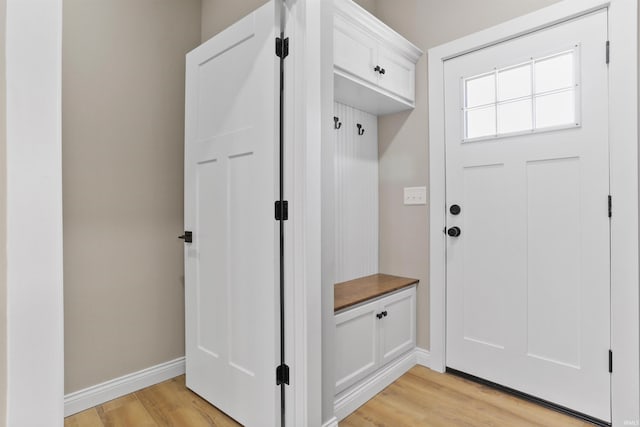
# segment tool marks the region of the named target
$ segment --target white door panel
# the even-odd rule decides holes
[[[185,185],[185,229],[193,231],[193,243],[185,244],[186,360],[187,386],[239,422],[248,426],[272,426],[279,423],[279,395],[275,380],[278,344],[277,228],[272,214],[277,186],[278,60],[274,51],[274,40],[279,31],[279,2],[271,1],[188,54],[186,78]]]
[[[449,60],[445,63],[447,208],[456,203],[462,207],[459,216],[447,212],[448,227],[460,227],[460,237],[447,237],[447,366],[493,381],[605,421],[610,421],[610,375],[608,371],[609,329],[609,221],[606,204],[609,191],[606,42],[608,13],[604,10],[537,32]],[[467,139],[464,114],[474,108],[490,110],[494,104],[499,116],[485,114],[496,123],[481,123],[506,134]],[[464,94],[465,78],[495,73],[497,86],[477,95],[491,100],[495,89],[495,103],[469,107]],[[518,78],[514,72],[510,83],[500,74],[505,67],[539,64],[531,66],[532,74],[520,73],[532,81],[533,91],[511,85]],[[532,117],[508,115],[504,110],[527,98]],[[572,51],[572,62],[542,63],[545,58],[564,51]],[[550,96],[562,92],[576,104],[563,104],[560,96],[546,104]],[[575,108],[575,120],[570,123],[562,117],[569,107]],[[511,92],[520,98],[502,104],[499,97]],[[530,130],[508,133],[528,125]],[[549,90],[551,95],[535,92]]]
[[[371,83],[377,83],[378,79],[378,73],[373,70],[377,64],[377,41],[370,35],[364,33],[351,25],[339,16],[334,16],[334,66],[340,70],[367,81]]]
[[[378,83],[382,88],[386,89],[395,94],[413,102],[415,97],[415,63],[409,60],[403,56],[387,48],[380,46],[378,50],[378,58],[377,63],[385,69],[384,74],[379,74]]]
[[[415,286],[410,289],[403,291],[384,299],[381,309],[384,316],[381,320],[380,349],[381,364],[383,365],[415,347],[415,306],[416,292]]]
[[[336,360],[336,374],[335,393],[337,394],[343,391],[351,385],[364,378],[378,367],[379,339],[378,324],[380,320],[376,316],[380,310],[378,300],[340,313],[335,316],[336,330],[335,336]]]

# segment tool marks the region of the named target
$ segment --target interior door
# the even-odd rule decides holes
[[[610,421],[610,389],[609,354],[610,344],[609,171],[607,66],[606,62],[607,10],[601,10],[567,22],[449,60],[445,64],[447,242],[447,325],[446,366],[491,381],[604,421]]]
[[[274,426],[280,423],[280,400],[275,374],[279,356],[278,228],[274,216],[274,201],[278,199],[279,87],[279,59],[275,54],[275,38],[280,35],[279,2],[272,0],[187,55],[186,83],[185,186],[185,227],[193,233],[193,242],[185,244],[186,360],[186,381],[189,388],[245,426]]]

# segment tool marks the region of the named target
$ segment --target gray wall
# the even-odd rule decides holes
[[[202,16],[201,39],[205,41],[257,8],[266,3],[268,0],[244,0],[240,1],[236,0],[202,0]],[[354,0],[359,4],[371,12],[374,12],[376,0]]]
[[[419,278],[417,343],[419,347],[429,348],[429,259],[428,206],[403,206],[403,188],[407,186],[429,186],[428,151],[428,100],[427,49],[552,4],[559,0],[445,0],[376,0],[374,13],[384,22],[404,36],[424,51],[416,70],[416,110],[382,117],[378,119],[380,168],[379,172],[380,204],[380,272]]]
[[[63,178],[65,317],[65,392],[71,392],[179,357],[184,355],[183,244],[176,238],[183,226],[184,55],[200,43],[200,0],[65,0],[63,11]]]
[[[267,0],[244,0],[240,1],[236,0],[202,0],[201,41],[205,41],[267,2]]]

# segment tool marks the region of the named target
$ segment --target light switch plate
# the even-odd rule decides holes
[[[426,187],[404,187],[404,205],[426,205],[427,202],[426,197]]]

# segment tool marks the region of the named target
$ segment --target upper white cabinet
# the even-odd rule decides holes
[[[335,11],[334,20],[334,96],[336,101],[376,115],[381,115],[410,109],[415,106],[415,65],[422,53],[419,49],[351,0],[334,0]]]

